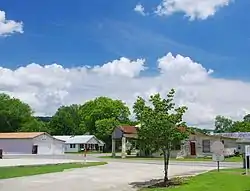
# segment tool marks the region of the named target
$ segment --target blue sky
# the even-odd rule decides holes
[[[147,0],[79,0],[69,1],[49,0],[37,1],[0,0],[0,91],[16,97],[29,104],[37,115],[53,115],[60,105],[78,104],[98,96],[108,96],[115,99],[121,99],[131,108],[137,96],[147,97],[158,92],[162,95],[166,95],[170,88],[176,88],[176,104],[187,105],[189,109],[184,119],[190,124],[209,128],[213,128],[214,119],[216,115],[223,115],[239,121],[245,114],[250,113],[249,99],[250,91],[250,53],[250,15],[249,11],[250,1],[246,0]],[[239,94],[243,89],[245,94]],[[86,65],[91,66],[87,70]],[[211,68],[214,72],[208,71]]]
[[[168,52],[177,53],[185,56],[189,56],[194,60],[201,63],[207,68],[211,68],[215,70],[214,75],[219,77],[249,79],[250,63],[250,25],[250,13],[247,13],[250,6],[250,1],[239,0],[232,3],[228,6],[222,8],[212,17],[202,21],[198,20],[194,21],[190,21],[180,13],[169,16],[158,17],[154,15],[142,16],[133,10],[138,1],[136,0],[110,0],[106,1],[98,0],[75,0],[75,2],[54,0],[32,1],[25,3],[18,0],[1,0],[0,5],[0,9],[5,11],[9,19],[17,19],[23,21],[24,25],[24,34],[20,35],[15,35],[5,38],[0,38],[0,46],[1,52],[0,61],[0,65],[9,68],[14,68],[34,62],[41,64],[47,64],[56,62],[68,67],[86,65],[92,65],[101,64],[114,59],[124,56],[132,59],[139,58],[145,58],[148,60],[147,64],[155,67],[155,60]],[[145,9],[152,10],[152,7],[160,3],[160,1],[150,1],[142,0],[138,2],[143,4]]]

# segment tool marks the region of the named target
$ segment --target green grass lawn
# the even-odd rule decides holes
[[[215,171],[210,172],[190,178],[191,179],[186,182],[186,184],[172,188],[160,188],[144,189],[141,191],[250,191],[250,176],[242,175],[244,171],[244,169],[231,169],[229,170],[223,170],[219,172]]]
[[[212,158],[188,158],[180,159],[172,158],[169,160],[174,161],[212,161]],[[143,160],[163,160],[163,158],[161,157],[141,157],[131,156],[127,156],[126,159]],[[224,162],[242,162],[242,158],[240,157],[232,157],[228,158],[225,158]],[[121,159],[121,160],[123,159],[119,156],[117,156],[114,158],[113,157],[108,155],[109,156],[101,156],[98,158],[102,158],[117,159]]]
[[[6,167],[0,167],[0,179],[4,179],[18,177],[34,175],[50,173],[57,172],[61,172],[67,169],[80,168],[94,166],[107,164],[104,162],[88,162],[87,164],[79,163],[70,163],[60,164],[42,165],[26,166]]]

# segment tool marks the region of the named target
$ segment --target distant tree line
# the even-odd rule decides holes
[[[61,106],[52,117],[34,116],[34,113],[29,105],[15,98],[13,98],[6,94],[1,93],[0,96],[0,132],[18,132],[22,131],[37,132],[47,132],[53,135],[80,135],[88,133],[96,135],[100,139],[110,144],[111,134],[114,128],[119,125],[134,125],[138,123],[129,119],[130,113],[128,106],[120,100],[116,100],[106,97],[99,97],[79,105],[75,104],[67,106]]]
[[[244,116],[242,120],[238,121],[235,121],[231,119],[220,115],[216,116],[215,121],[215,128],[214,132],[217,133],[237,132],[250,132],[250,114],[248,114]]]

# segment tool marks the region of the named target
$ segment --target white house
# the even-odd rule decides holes
[[[67,135],[63,136],[54,136],[54,138],[59,139],[65,141],[65,152],[78,152],[84,149],[91,150],[98,150],[100,151],[104,149],[105,143],[102,141],[98,139],[93,135],[82,135],[70,136]]]
[[[0,133],[0,149],[3,149],[3,153],[8,154],[34,154],[49,155],[60,154],[64,154],[64,141],[62,140],[57,139],[48,134],[44,132],[16,132],[14,133]]]

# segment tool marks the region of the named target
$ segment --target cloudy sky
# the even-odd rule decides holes
[[[37,115],[52,115],[60,105],[80,103],[98,96],[109,96],[116,99],[122,99],[131,107],[138,95],[146,97],[159,91],[164,97],[171,87],[176,89],[176,103],[190,107],[185,117],[188,124],[213,129],[214,117],[219,114],[240,120],[246,113],[250,112],[250,25],[250,18],[249,13],[250,1],[244,0],[208,0],[204,1],[196,0],[110,0],[106,1],[96,0],[77,0],[73,3],[69,1],[50,0],[25,2],[18,0],[0,0],[0,91],[16,97],[31,105]]]

